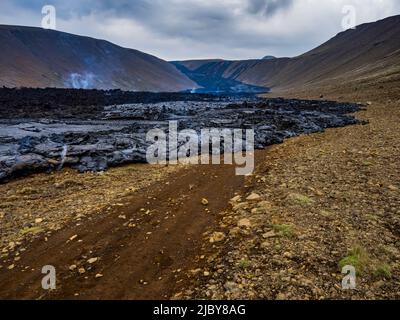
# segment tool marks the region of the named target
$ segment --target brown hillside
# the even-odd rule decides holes
[[[11,87],[27,86],[32,87],[77,87],[105,89],[119,88],[124,90],[173,91],[178,91],[196,87],[194,83],[170,64],[165,61],[139,51],[120,47],[106,41],[38,28],[0,25],[0,85]]]
[[[272,87],[276,92],[291,89],[299,90],[317,86],[324,86],[328,84],[375,80],[379,78],[380,82],[389,81],[398,81],[400,77],[400,16],[393,16],[377,22],[360,25],[354,30],[348,30],[339,34],[317,48],[295,58],[283,58],[268,60],[231,61],[222,76],[228,78],[232,78],[250,84]],[[208,64],[215,66],[215,60],[187,61],[181,63],[189,68],[201,67],[202,71],[206,70]]]

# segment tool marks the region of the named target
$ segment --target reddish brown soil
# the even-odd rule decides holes
[[[203,240],[203,232],[218,219],[217,213],[225,209],[235,192],[244,188],[244,179],[235,175],[233,166],[220,166],[195,166],[184,169],[178,175],[163,182],[159,182],[141,190],[129,197],[125,203],[104,214],[77,224],[72,223],[54,234],[46,240],[42,237],[28,245],[14,269],[0,268],[0,298],[5,299],[159,299],[170,298],[179,282],[180,271],[189,269],[198,247]],[[50,293],[41,288],[42,275],[41,270],[44,265],[53,265],[57,271],[57,289]],[[93,257],[100,258],[96,263],[90,264],[86,261]],[[203,197],[210,202],[206,207],[202,202]],[[86,272],[82,275],[77,270],[83,267]],[[77,269],[70,271],[70,265],[76,265]],[[104,275],[100,278],[95,278],[99,274]],[[137,225],[129,227],[128,223]],[[74,235],[79,236],[70,241]]]

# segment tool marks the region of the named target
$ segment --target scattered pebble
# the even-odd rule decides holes
[[[93,258],[88,259],[88,261],[86,261],[90,264],[93,264],[97,262],[99,259],[100,258],[97,257]]]
[[[240,220],[239,219],[238,226],[238,227],[243,228],[250,228],[251,226],[251,221],[249,219],[245,218],[244,218]]]
[[[226,237],[224,233],[220,232],[214,232],[211,236],[209,241],[211,242],[209,243],[215,243],[223,241]]]
[[[251,193],[246,199],[248,201],[257,201],[261,200],[261,196],[259,194],[255,193]]]

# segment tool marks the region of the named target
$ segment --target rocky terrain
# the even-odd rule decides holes
[[[272,147],[259,157],[256,174],[246,180],[245,184],[248,189],[232,197],[228,208],[216,214],[217,223],[204,234],[202,249],[196,257],[195,261],[182,278],[183,283],[174,295],[174,299],[270,299],[275,300],[350,299],[400,299],[400,254],[399,250],[400,206],[399,200],[400,184],[400,168],[397,160],[400,155],[398,122],[400,118],[398,83],[379,82],[367,83],[369,87],[333,84],[329,87],[315,88],[314,92],[304,91],[286,93],[292,97],[313,99],[323,92],[331,99],[358,101],[367,105],[366,109],[356,114],[358,118],[368,120],[368,125],[326,130],[324,133],[298,137]],[[343,275],[341,271],[345,264],[357,268],[356,290],[342,290]]]
[[[274,87],[264,99],[248,96],[230,97],[189,94],[156,94],[115,91],[73,90],[0,89],[0,169],[5,183],[0,184],[0,299],[255,299],[259,300],[393,299],[400,299],[400,164],[399,131],[400,113],[398,17],[392,17],[373,24],[367,24],[341,34],[315,50],[296,58],[226,62],[221,60],[184,62],[185,67],[193,71],[218,72],[211,84],[218,84],[218,77]],[[257,147],[272,146],[255,152],[256,168],[254,176],[238,177],[231,165],[204,165],[153,166],[146,164],[130,164],[104,169],[127,161],[142,161],[144,147],[143,132],[151,127],[166,128],[169,120],[178,120],[181,128],[236,126],[255,129]],[[42,268],[51,264],[57,269],[57,289],[50,291],[42,290]],[[353,265],[357,273],[355,290],[344,290],[342,267]],[[21,178],[15,176],[30,173],[33,168],[44,172]],[[272,98],[283,94],[286,99]]]
[[[322,131],[327,128],[344,126],[359,123],[351,114],[361,109],[355,104],[318,101],[267,99],[235,96],[231,97],[181,94],[173,95],[153,94],[147,97],[148,102],[140,103],[101,105],[100,102],[129,101],[129,94],[106,92],[85,94],[87,99],[81,103],[72,98],[70,103],[65,97],[71,97],[78,92],[66,91],[64,97],[58,102],[57,97],[61,96],[62,91],[41,90],[38,94],[33,91],[3,90],[7,95],[1,99],[0,114],[7,115],[7,119],[0,119],[0,182],[19,175],[35,172],[60,169],[64,166],[75,168],[81,172],[92,171],[103,171],[110,167],[126,163],[139,162],[146,162],[146,150],[152,142],[146,140],[146,135],[149,130],[158,128],[168,132],[169,121],[178,121],[178,130],[192,129],[199,133],[203,129],[211,128],[224,129],[255,129],[255,148],[261,149],[269,145],[281,143],[286,139],[301,134],[308,134]],[[17,91],[20,97],[12,103],[7,103]],[[130,97],[134,102],[138,97],[147,95],[138,93]],[[92,105],[84,112],[80,113],[87,105]],[[48,95],[53,96],[52,100],[44,99]]]

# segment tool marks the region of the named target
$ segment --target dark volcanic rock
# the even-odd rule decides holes
[[[353,116],[347,115],[360,109],[359,105],[324,101],[314,101],[233,97],[218,97],[195,95],[183,95],[159,94],[155,103],[142,103],[89,107],[91,121],[87,117],[87,113],[76,114],[69,120],[72,102],[66,109],[60,108],[60,114],[54,114],[51,109],[45,119],[17,119],[0,119],[0,181],[4,181],[18,175],[32,172],[58,169],[65,165],[83,171],[103,171],[109,167],[131,162],[145,162],[147,149],[150,143],[146,141],[146,134],[149,130],[157,128],[168,131],[170,121],[178,121],[179,130],[192,129],[199,133],[203,129],[211,128],[224,129],[255,129],[255,148],[263,148],[269,145],[282,142],[286,139],[297,135],[318,132],[330,127],[337,127],[359,123]],[[23,109],[23,115],[29,107],[20,107],[19,111],[11,110],[10,114],[17,113]],[[35,103],[45,98],[39,97]],[[26,106],[31,105],[27,99]],[[94,106],[100,102],[93,101]],[[37,103],[37,111],[41,110]],[[84,105],[90,105],[89,100]]]
[[[173,101],[204,101],[216,99],[214,96],[201,94],[170,93],[136,92],[116,90],[103,90],[65,89],[51,88],[43,89],[23,88],[19,89],[13,88],[0,88],[0,119],[14,119],[19,118],[40,119],[44,118],[67,119],[92,119],[102,112],[104,106],[109,105],[133,103],[153,103]]]

